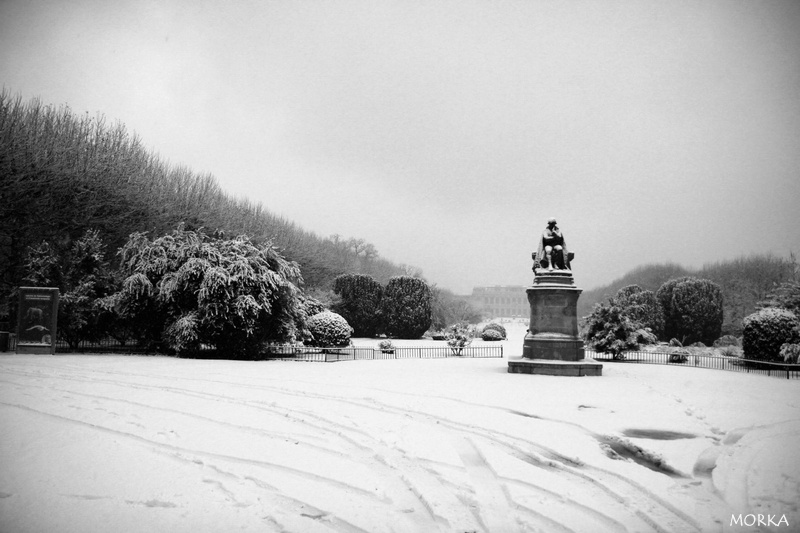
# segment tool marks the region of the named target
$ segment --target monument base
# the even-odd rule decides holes
[[[544,375],[567,376],[602,376],[602,364],[593,359],[588,358],[575,361],[568,361],[545,359],[534,359],[521,358],[508,361],[508,373],[537,374]]]
[[[523,357],[530,359],[561,360],[562,361],[579,361],[585,358],[584,342],[577,338],[565,335],[555,335],[541,334],[534,336],[529,334],[525,338],[523,344]]]
[[[54,347],[49,344],[17,344],[16,349],[16,354],[54,354]]]

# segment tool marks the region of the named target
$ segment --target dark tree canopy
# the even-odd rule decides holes
[[[720,337],[723,321],[723,296],[719,285],[709,280],[692,277],[682,277],[665,282],[659,289],[656,296],[664,312],[664,338],[674,338],[681,339],[684,345],[700,342],[711,346],[715,340]]]
[[[641,327],[648,328],[658,339],[662,336],[664,328],[664,314],[661,306],[653,291],[645,290],[636,285],[631,285],[620,289],[615,298],[616,301],[626,315],[641,325]]]
[[[343,317],[354,331],[353,336],[358,337],[374,337],[380,328],[381,318],[379,312],[384,288],[371,276],[360,274],[344,274],[339,276],[334,280],[333,291],[340,298],[331,309]]]
[[[419,338],[429,329],[432,321],[432,311],[431,304],[432,296],[430,288],[423,279],[407,276],[400,276],[391,278],[384,290],[381,309],[384,322],[384,332],[391,337],[414,339]]]
[[[66,249],[60,250],[46,241],[29,249],[25,264],[26,275],[23,281],[28,284],[41,287],[58,287],[60,294],[58,313],[58,336],[75,349],[81,341],[97,341],[109,332],[111,315],[102,304],[102,299],[114,291],[114,280],[108,263],[105,259],[105,247],[97,230],[87,230],[84,235],[74,242]]]
[[[302,281],[298,266],[286,260],[271,246],[257,246],[244,236],[226,240],[212,238],[201,232],[179,229],[152,241],[140,233],[133,234],[121,251],[121,268],[125,276],[121,292],[116,295],[116,306],[127,319],[139,324],[138,331],[153,343],[162,343],[179,354],[194,355],[205,345],[213,346],[225,358],[250,358],[257,354],[263,342],[268,340],[291,341],[301,336],[305,316],[298,286]]]
[[[762,307],[774,307],[786,309],[800,316],[800,282],[793,280],[789,280],[781,284],[768,294],[766,300],[760,303]]]
[[[248,235],[255,244],[271,242],[280,249],[283,256],[302,265],[306,286],[329,289],[336,275],[349,271],[365,273],[384,283],[392,276],[403,273],[405,268],[379,257],[376,248],[362,239],[338,237],[323,238],[271,212],[261,204],[227,194],[212,175],[164,161],[121,123],[109,124],[102,116],[76,115],[66,106],[56,107],[34,100],[26,102],[2,89],[0,93],[0,295],[0,314],[6,314],[10,294],[22,281],[27,248],[46,240],[58,250],[66,249],[89,229],[96,230],[112,252],[124,245],[129,235],[138,231],[160,236],[183,222],[187,229],[205,228],[210,234]]]

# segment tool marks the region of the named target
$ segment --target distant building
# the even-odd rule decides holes
[[[483,315],[489,317],[494,317],[525,318],[529,317],[530,309],[527,299],[526,287],[522,286],[491,286],[487,287],[474,287],[470,300],[475,307],[480,310]]]

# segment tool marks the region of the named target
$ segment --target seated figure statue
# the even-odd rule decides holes
[[[533,253],[534,264],[533,268],[535,272],[540,268],[546,268],[549,272],[555,269],[562,270],[571,270],[571,261],[575,254],[568,252],[564,236],[558,227],[555,218],[550,218],[544,231],[539,241],[537,252]]]

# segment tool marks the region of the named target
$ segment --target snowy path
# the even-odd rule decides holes
[[[0,444],[0,531],[335,531],[344,532],[497,531],[722,531],[732,512],[747,513],[754,493],[761,504],[796,513],[798,472],[789,472],[783,481],[756,479],[742,464],[754,462],[753,452],[766,447],[796,449],[800,441],[798,383],[702,370],[607,366],[602,378],[566,378],[506,374],[506,360],[367,361],[330,364],[271,362],[192,361],[157,357],[77,356],[5,356],[0,358],[0,421],[4,436]],[[748,449],[739,449],[750,433],[728,446],[724,441],[729,430],[775,423],[779,438],[756,439]],[[686,438],[663,440],[627,437],[665,430]],[[714,470],[717,485],[708,473],[715,464],[727,464],[725,472]],[[769,490],[791,491],[771,498]],[[702,454],[713,460],[697,463]],[[709,382],[720,388],[710,394]],[[743,482],[750,491],[736,489]]]

